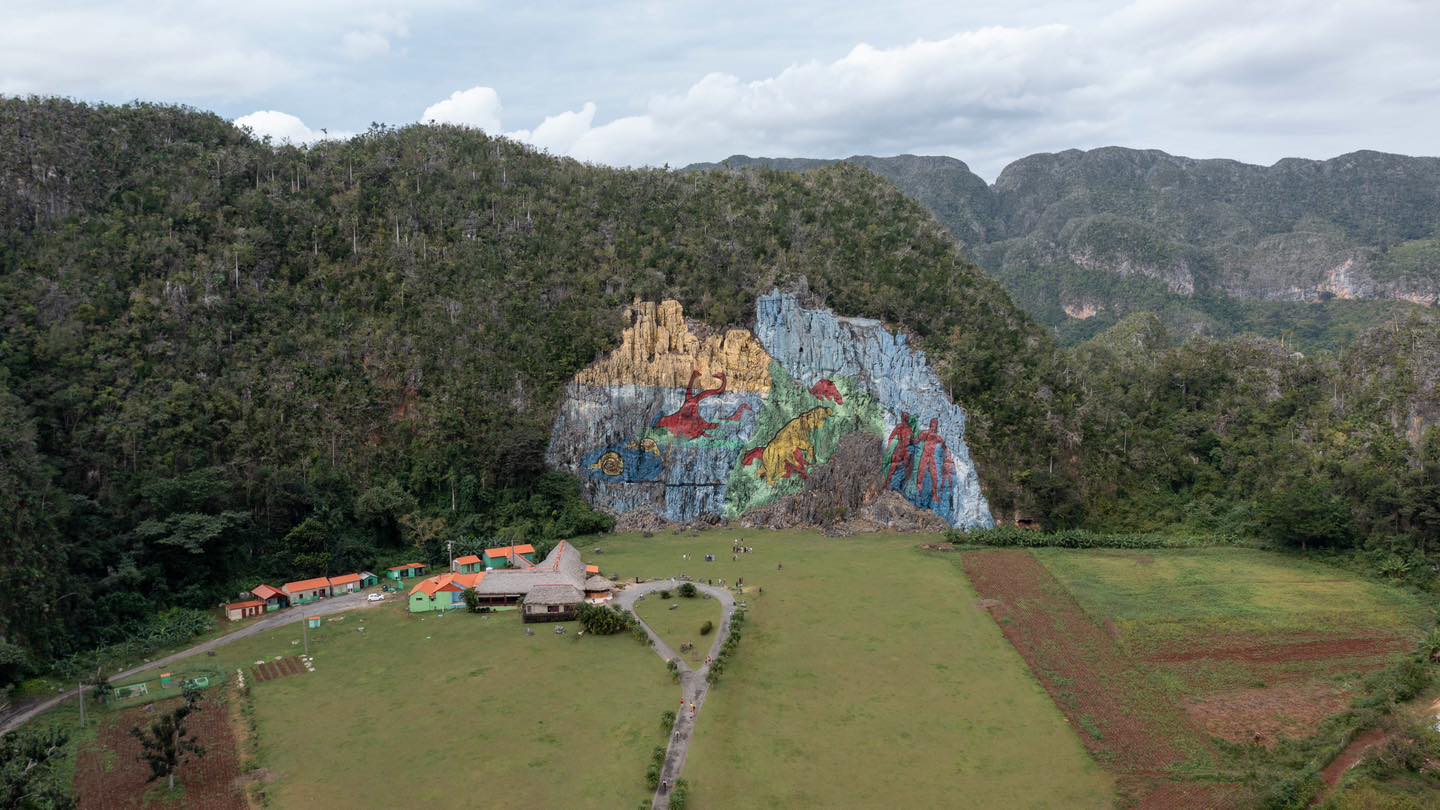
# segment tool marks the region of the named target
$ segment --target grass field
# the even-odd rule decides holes
[[[958,567],[925,555],[915,545],[934,538],[901,536],[836,539],[800,532],[767,533],[718,530],[694,536],[613,536],[597,540],[605,554],[586,558],[600,563],[607,576],[655,578],[683,573],[699,578],[745,579],[750,620],[735,658],[705,704],[686,767],[695,808],[849,807],[1109,807],[1112,797],[1110,778],[1086,754],[1072,730],[986,615]],[[756,551],[731,562],[730,539],[741,535]],[[695,562],[708,552],[716,555],[716,563]]]
[[[705,597],[661,599],[657,594],[643,597],[635,606],[636,613],[678,653],[683,643],[692,643],[693,647],[680,655],[693,669],[701,666],[712,645],[715,635],[701,635],[700,628],[708,620],[718,630],[722,617],[722,611],[718,601]]]
[[[1301,638],[1392,637],[1407,649],[1418,637],[1425,610],[1417,598],[1404,591],[1364,580],[1336,568],[1285,555],[1249,549],[1214,548],[1193,550],[1135,551],[1036,549],[1035,555],[1097,621],[1113,623],[1128,651],[1141,656],[1212,643],[1221,636],[1283,643]]]
[[[1084,741],[1119,776],[1121,793],[1147,806],[1206,806],[1224,796],[1223,803],[1254,802],[1266,786],[1252,774],[1295,771],[1342,744],[1345,725],[1325,724],[1375,689],[1371,677],[1403,660],[1434,621],[1433,612],[1418,596],[1318,563],[1246,548],[1141,551],[1048,549],[968,552],[961,558],[1001,624],[1067,714],[1083,726],[1093,717],[1095,733]],[[1120,683],[1124,707],[1109,705]]]

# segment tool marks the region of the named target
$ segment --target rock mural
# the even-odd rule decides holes
[[[587,498],[598,507],[614,513],[650,512],[676,524],[720,517],[735,519],[800,492],[815,470],[832,460],[846,435],[863,432],[884,443],[883,463],[873,471],[874,492],[889,490],[958,528],[994,525],[964,440],[965,413],[947,397],[924,356],[874,320],[838,317],[827,310],[804,308],[794,296],[774,291],[757,301],[755,330],[730,329],[720,333],[685,319],[679,302],[637,303],[628,309],[629,322],[617,350],[579,373],[568,387],[553,430],[547,462],[582,477]]]

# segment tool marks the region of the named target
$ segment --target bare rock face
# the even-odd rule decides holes
[[[840,318],[827,310],[803,308],[794,296],[776,291],[758,299],[755,330],[731,329],[720,334],[685,319],[679,302],[637,303],[629,309],[630,323],[617,350],[579,373],[569,386],[554,427],[547,462],[581,477],[589,501],[635,525],[650,524],[638,515],[655,515],[675,524],[746,518],[759,510],[788,525],[822,525],[854,518],[888,491],[947,526],[993,526],[964,438],[965,412],[949,400],[924,357],[876,321]]]

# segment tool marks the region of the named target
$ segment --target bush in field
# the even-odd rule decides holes
[[[694,598],[697,594],[697,588],[693,583],[685,582],[679,586],[678,591],[679,596],[686,598]]]
[[[710,634],[714,628],[713,622],[708,620],[702,624],[699,631],[702,636]]]
[[[609,606],[583,604],[580,609],[577,617],[581,626],[586,633],[598,635],[610,635],[630,630],[635,621],[630,614]]]
[[[659,591],[660,599],[670,599],[672,596],[671,592],[668,589]]]
[[[670,810],[684,810],[688,805],[688,782],[683,778],[677,780],[669,799],[669,806]]]

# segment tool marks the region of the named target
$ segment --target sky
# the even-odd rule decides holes
[[[182,103],[214,112],[264,135],[301,144],[362,131],[371,124],[454,123],[512,137],[553,153],[611,165],[682,165],[732,156],[841,157],[853,154],[938,154],[959,158],[989,181],[1010,161],[1038,152],[1117,145],[1267,164],[1285,157],[1327,158],[1362,148],[1427,156],[1440,152],[1440,0],[968,0],[729,2],[492,2],[353,0],[116,0],[104,3],[5,0],[0,36],[0,95],[63,95],[85,101]]]

